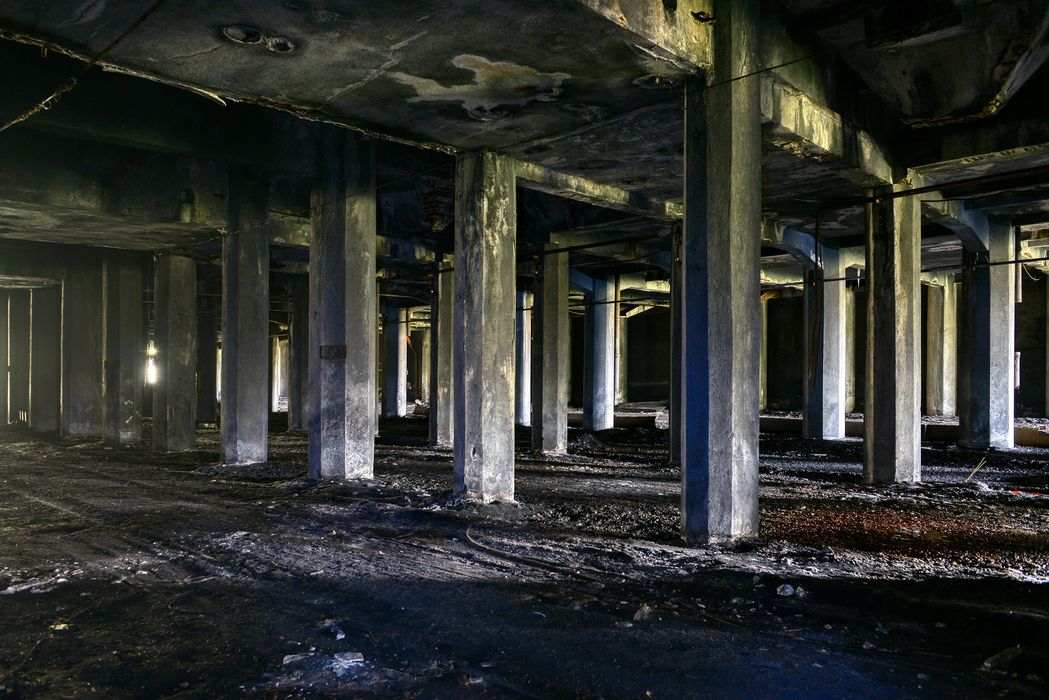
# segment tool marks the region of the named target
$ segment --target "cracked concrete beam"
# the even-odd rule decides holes
[[[888,154],[871,135],[849,124],[842,116],[801,90],[786,83],[772,72],[762,75],[761,106],[765,141],[799,157],[820,162],[835,161],[847,166],[840,171],[841,175],[861,186],[892,183],[892,166]]]
[[[988,248],[989,233],[987,217],[980,211],[967,208],[962,202],[955,200],[944,201],[941,193],[935,191],[920,196],[921,202],[921,211],[923,218],[933,221],[953,231],[962,242],[963,246],[970,250],[986,252]],[[914,187],[919,188],[935,184],[929,177],[916,170],[911,170],[908,175]]]

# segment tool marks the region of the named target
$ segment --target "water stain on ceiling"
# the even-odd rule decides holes
[[[455,67],[474,73],[473,83],[446,86],[433,79],[397,72],[389,72],[387,76],[415,90],[417,96],[409,98],[409,102],[459,102],[470,117],[484,121],[494,121],[511,116],[508,107],[523,107],[534,102],[552,102],[563,92],[563,83],[571,78],[571,74],[560,72],[545,73],[531,67],[507,62],[492,61],[481,56],[465,54],[454,57],[451,62]]]

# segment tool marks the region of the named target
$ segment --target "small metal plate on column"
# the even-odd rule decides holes
[[[321,359],[345,359],[347,355],[346,345],[322,345],[320,348],[320,355]]]

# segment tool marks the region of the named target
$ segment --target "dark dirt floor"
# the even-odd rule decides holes
[[[246,468],[218,467],[217,432],[202,429],[196,452],[166,456],[90,443],[39,439],[13,429],[0,434],[0,697],[330,697],[751,697],[1048,696],[1049,688],[1049,452],[1028,449],[985,455],[945,446],[925,446],[925,484],[884,488],[865,487],[860,479],[860,442],[816,443],[778,436],[762,437],[761,539],[732,546],[685,548],[678,539],[678,474],[666,465],[665,431],[636,429],[572,435],[572,456],[556,459],[531,456],[520,433],[516,504],[482,506],[450,499],[451,453],[425,446],[423,420],[383,423],[374,483],[319,483],[306,480],[304,436],[274,433],[269,464]]]

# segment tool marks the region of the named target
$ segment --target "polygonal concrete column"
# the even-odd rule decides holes
[[[432,340],[431,331],[427,328],[418,332],[419,345],[416,352],[417,372],[418,378],[415,389],[415,397],[425,403],[429,404],[431,375],[431,350]]]
[[[616,368],[614,405],[625,403],[628,399],[628,318],[621,315],[620,304],[616,303]]]
[[[670,295],[671,330],[670,394],[669,398],[670,448],[670,464],[681,465],[683,427],[682,422],[683,405],[682,400],[683,364],[684,345],[682,340],[684,331],[682,311],[683,303],[683,286],[681,249],[682,237],[679,231],[674,234],[673,240]]]
[[[534,300],[534,296],[532,292],[522,290],[517,292],[517,302],[515,336],[515,365],[516,369],[515,382],[515,394],[516,400],[515,421],[517,425],[526,427],[531,425],[531,380],[532,324]]]
[[[61,353],[62,295],[60,287],[38,287],[31,290],[29,421],[30,427],[39,432],[56,432],[60,429],[61,407]]]
[[[713,32],[713,65],[710,88],[697,81],[685,85],[685,215],[682,248],[682,409],[683,533],[688,542],[702,542],[753,536],[758,534],[758,479],[760,284],[761,180],[760,77],[752,74],[761,67],[758,62],[759,3],[716,2],[717,30]]]
[[[143,301],[144,273],[142,260],[138,255],[129,253],[113,253],[106,262],[105,280],[106,308],[105,331],[105,436],[107,441],[114,444],[138,444],[142,439],[142,412],[146,341],[143,323]]]
[[[764,411],[767,407],[767,366],[768,312],[768,301],[762,293],[760,307],[761,322],[760,339],[759,376],[759,410]]]
[[[614,281],[595,278],[585,314],[584,409],[584,429],[594,431],[608,430],[614,427],[616,358],[616,302]]]
[[[219,308],[220,304],[210,292],[210,285],[205,286],[204,281],[200,280],[202,294],[198,295],[197,405],[197,421],[203,423],[216,423],[218,419],[218,412],[216,392],[217,388],[218,324]]]
[[[376,346],[376,322],[377,306],[375,240],[376,235],[375,146],[371,140],[333,128],[323,128],[320,134],[318,176],[311,198],[312,233],[309,266],[310,302],[309,471],[312,478],[342,479],[371,478],[374,472],[374,441],[377,425]]]
[[[384,371],[383,412],[384,417],[404,417],[407,398],[407,309],[387,305],[383,317],[384,357],[383,367]]]
[[[943,285],[931,285],[927,287],[926,326],[926,360],[924,364],[926,380],[926,410],[929,415],[944,416],[956,416],[957,360],[957,285],[950,274]]]
[[[806,379],[803,394],[804,409],[803,418],[803,433],[805,437],[820,439],[842,439],[845,435],[845,359],[846,285],[844,279],[845,268],[842,253],[836,248],[822,247],[822,269],[809,271],[806,275],[804,317],[805,344],[804,371]]]
[[[266,462],[268,453],[269,386],[270,368],[269,315],[269,234],[265,226],[268,216],[269,185],[267,178],[254,176],[238,169],[231,169],[229,176],[228,230],[223,239],[222,262],[222,311],[221,418],[220,422],[224,464],[243,464]]]
[[[867,205],[867,350],[865,400],[864,476],[866,483],[908,482],[921,480],[920,435],[920,286],[921,220],[920,203],[917,197],[890,198],[891,190],[878,191],[884,198]]]
[[[196,262],[189,258],[175,255],[164,255],[157,258],[155,288],[155,342],[157,349],[158,379],[153,388],[153,448],[162,451],[176,451],[190,449],[195,445],[196,372],[197,332],[196,313]]]
[[[290,370],[288,400],[288,429],[293,430],[304,430],[308,422],[309,368],[309,307],[308,284],[305,279],[297,278],[291,282],[292,305],[289,347],[290,354],[289,363]]]
[[[545,254],[540,265],[533,305],[531,396],[532,400],[532,449],[549,454],[563,454],[567,452],[570,360],[569,350],[570,322],[568,306],[569,298],[569,277],[568,252]]]
[[[988,253],[966,253],[962,281],[959,380],[959,441],[962,446],[973,448],[1011,448],[1014,444],[1014,404],[1015,264],[993,264],[1011,261],[1014,256],[1014,232],[1009,222],[991,221],[988,228]]]
[[[455,212],[455,386],[454,493],[485,500],[512,500],[514,495],[514,465],[515,359],[514,355],[516,220],[515,164],[511,159],[489,152],[461,155],[457,160]]]
[[[454,408],[453,402],[454,384],[454,343],[455,275],[451,268],[441,273],[439,261],[434,277],[431,304],[431,364],[429,420],[429,439],[431,444],[437,446],[449,446],[453,444]]]

